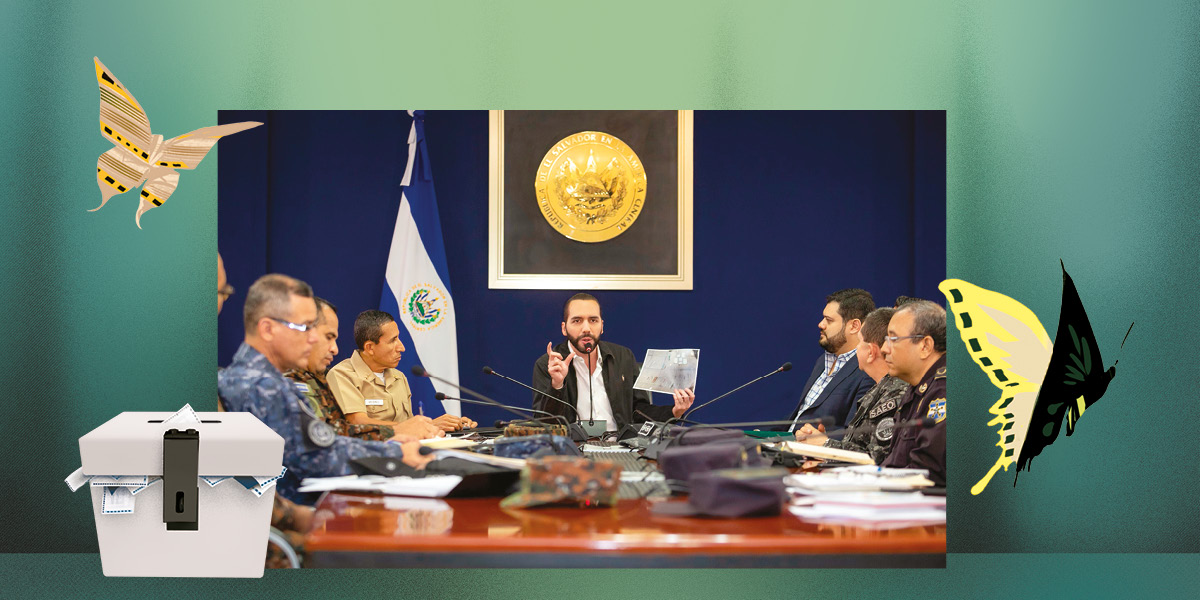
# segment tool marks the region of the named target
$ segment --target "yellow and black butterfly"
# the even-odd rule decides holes
[[[140,229],[140,216],[147,211],[164,203],[177,188],[179,177],[178,169],[195,169],[219,138],[261,125],[257,122],[244,122],[204,128],[164,141],[163,136],[152,134],[148,117],[134,97],[98,59],[94,58],[96,76],[100,92],[100,128],[102,133],[115,147],[100,155],[97,165],[97,180],[102,196],[101,205],[91,211],[99,210],[112,197],[145,183],[134,221]]]
[[[1035,314],[1013,298],[957,279],[944,280],[938,287],[948,300],[962,338],[972,358],[1002,392],[1002,396],[988,411],[995,416],[988,424],[998,426],[1000,456],[985,476],[971,488],[972,494],[980,494],[999,469],[1017,463],[1017,474],[1029,468],[1030,461],[1055,440],[1065,418],[1068,437],[1072,434],[1081,415],[1102,397],[1115,374],[1115,364],[1105,371],[1093,331],[1073,282],[1063,266],[1063,295],[1058,331],[1053,344]]]

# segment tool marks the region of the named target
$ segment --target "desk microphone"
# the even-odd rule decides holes
[[[576,408],[568,403],[545,392],[537,389],[531,386],[495,371],[488,366],[484,366],[482,370],[483,374],[493,375],[509,381],[525,388],[548,399],[559,403],[573,410]]]
[[[792,367],[792,362],[786,362],[778,368],[764,375],[750,381],[711,400],[700,405],[692,408],[677,418],[672,419],[667,422],[669,423],[684,419],[689,416],[697,410],[715,402],[754,383],[778,373],[789,371]]]
[[[543,391],[537,389],[524,383],[499,373],[495,371],[488,366],[484,366],[482,370],[483,374],[493,375],[509,381],[525,388],[548,399],[563,405],[573,411],[576,411],[576,407]],[[561,415],[554,415],[563,419],[564,422],[568,423],[568,430],[572,439],[578,442],[589,439],[586,433],[578,422],[572,423]]]
[[[437,392],[434,397],[438,400],[455,400],[471,404],[487,406],[499,406],[521,416],[516,411],[545,414],[552,419],[562,420],[565,424],[569,426],[565,418],[560,415],[555,415],[548,412],[507,405],[497,404],[490,404],[486,402],[461,398],[450,397],[441,392]],[[522,421],[541,421],[542,418],[523,417]],[[500,425],[495,426],[500,428]]]
[[[412,374],[417,377],[428,377],[454,387],[474,397],[488,405],[498,407],[513,413],[525,420],[529,420],[528,416],[519,413],[508,406],[458,384],[436,376],[425,370],[420,364],[412,366],[411,370]]]

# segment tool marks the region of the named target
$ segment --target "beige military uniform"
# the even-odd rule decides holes
[[[367,366],[357,349],[350,358],[339,363],[329,371],[326,377],[330,388],[343,412],[348,415],[354,413],[366,413],[369,418],[387,421],[402,422],[413,415],[411,403],[411,391],[405,377],[397,369],[389,368],[383,372],[383,380]]]

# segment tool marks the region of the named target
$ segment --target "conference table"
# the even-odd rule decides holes
[[[651,568],[776,567],[945,567],[946,524],[886,530],[806,522],[784,510],[779,516],[731,519],[661,516],[651,513],[652,503],[679,499],[647,498],[619,500],[615,507],[595,508],[556,506],[521,509],[501,509],[498,497],[433,499],[334,492],[326,492],[318,502],[313,527],[306,540],[306,566],[322,568],[408,567],[412,568],[477,567],[579,568],[584,567]]]

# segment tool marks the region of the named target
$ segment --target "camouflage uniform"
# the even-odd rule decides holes
[[[355,424],[347,422],[344,414],[337,402],[325,378],[318,374],[305,370],[290,370],[284,375],[298,384],[297,388],[308,400],[315,413],[333,427],[338,435],[374,441],[386,441],[396,434],[391,426],[372,424]]]
[[[311,511],[311,508],[299,506],[275,494],[274,506],[272,512],[271,526],[279,530],[279,532],[288,542],[302,560],[304,555],[304,542],[305,536],[296,522],[297,513],[301,511]],[[266,568],[290,568],[291,566],[286,554],[277,546],[273,543],[269,543],[267,548],[266,563]]]
[[[284,476],[277,484],[278,492],[285,498],[303,504],[311,504],[318,498],[318,494],[300,494],[298,488],[301,480],[308,477],[322,477],[347,475],[353,472],[349,463],[351,459],[376,456],[402,458],[402,450],[398,444],[367,441],[335,435],[331,445],[323,448],[310,443],[302,428],[305,399],[290,381],[258,351],[243,342],[231,363],[218,377],[218,392],[229,411],[249,412],[285,439],[283,463],[288,468]]]
[[[831,438],[825,442],[824,446],[866,453],[870,455],[876,464],[881,463],[889,454],[892,442],[895,418],[900,406],[901,398],[910,386],[905,382],[890,375],[886,375],[860,399],[858,409],[848,426],[850,430],[841,440]]]
[[[936,425],[927,428],[919,427],[907,428],[897,432],[892,450],[881,466],[888,467],[913,468],[927,469],[931,480],[938,486],[946,486],[946,433],[945,429],[946,401],[946,358],[944,354],[926,372],[916,387],[911,387],[901,398],[901,408],[896,418],[903,421],[921,419],[928,417],[936,419]]]

